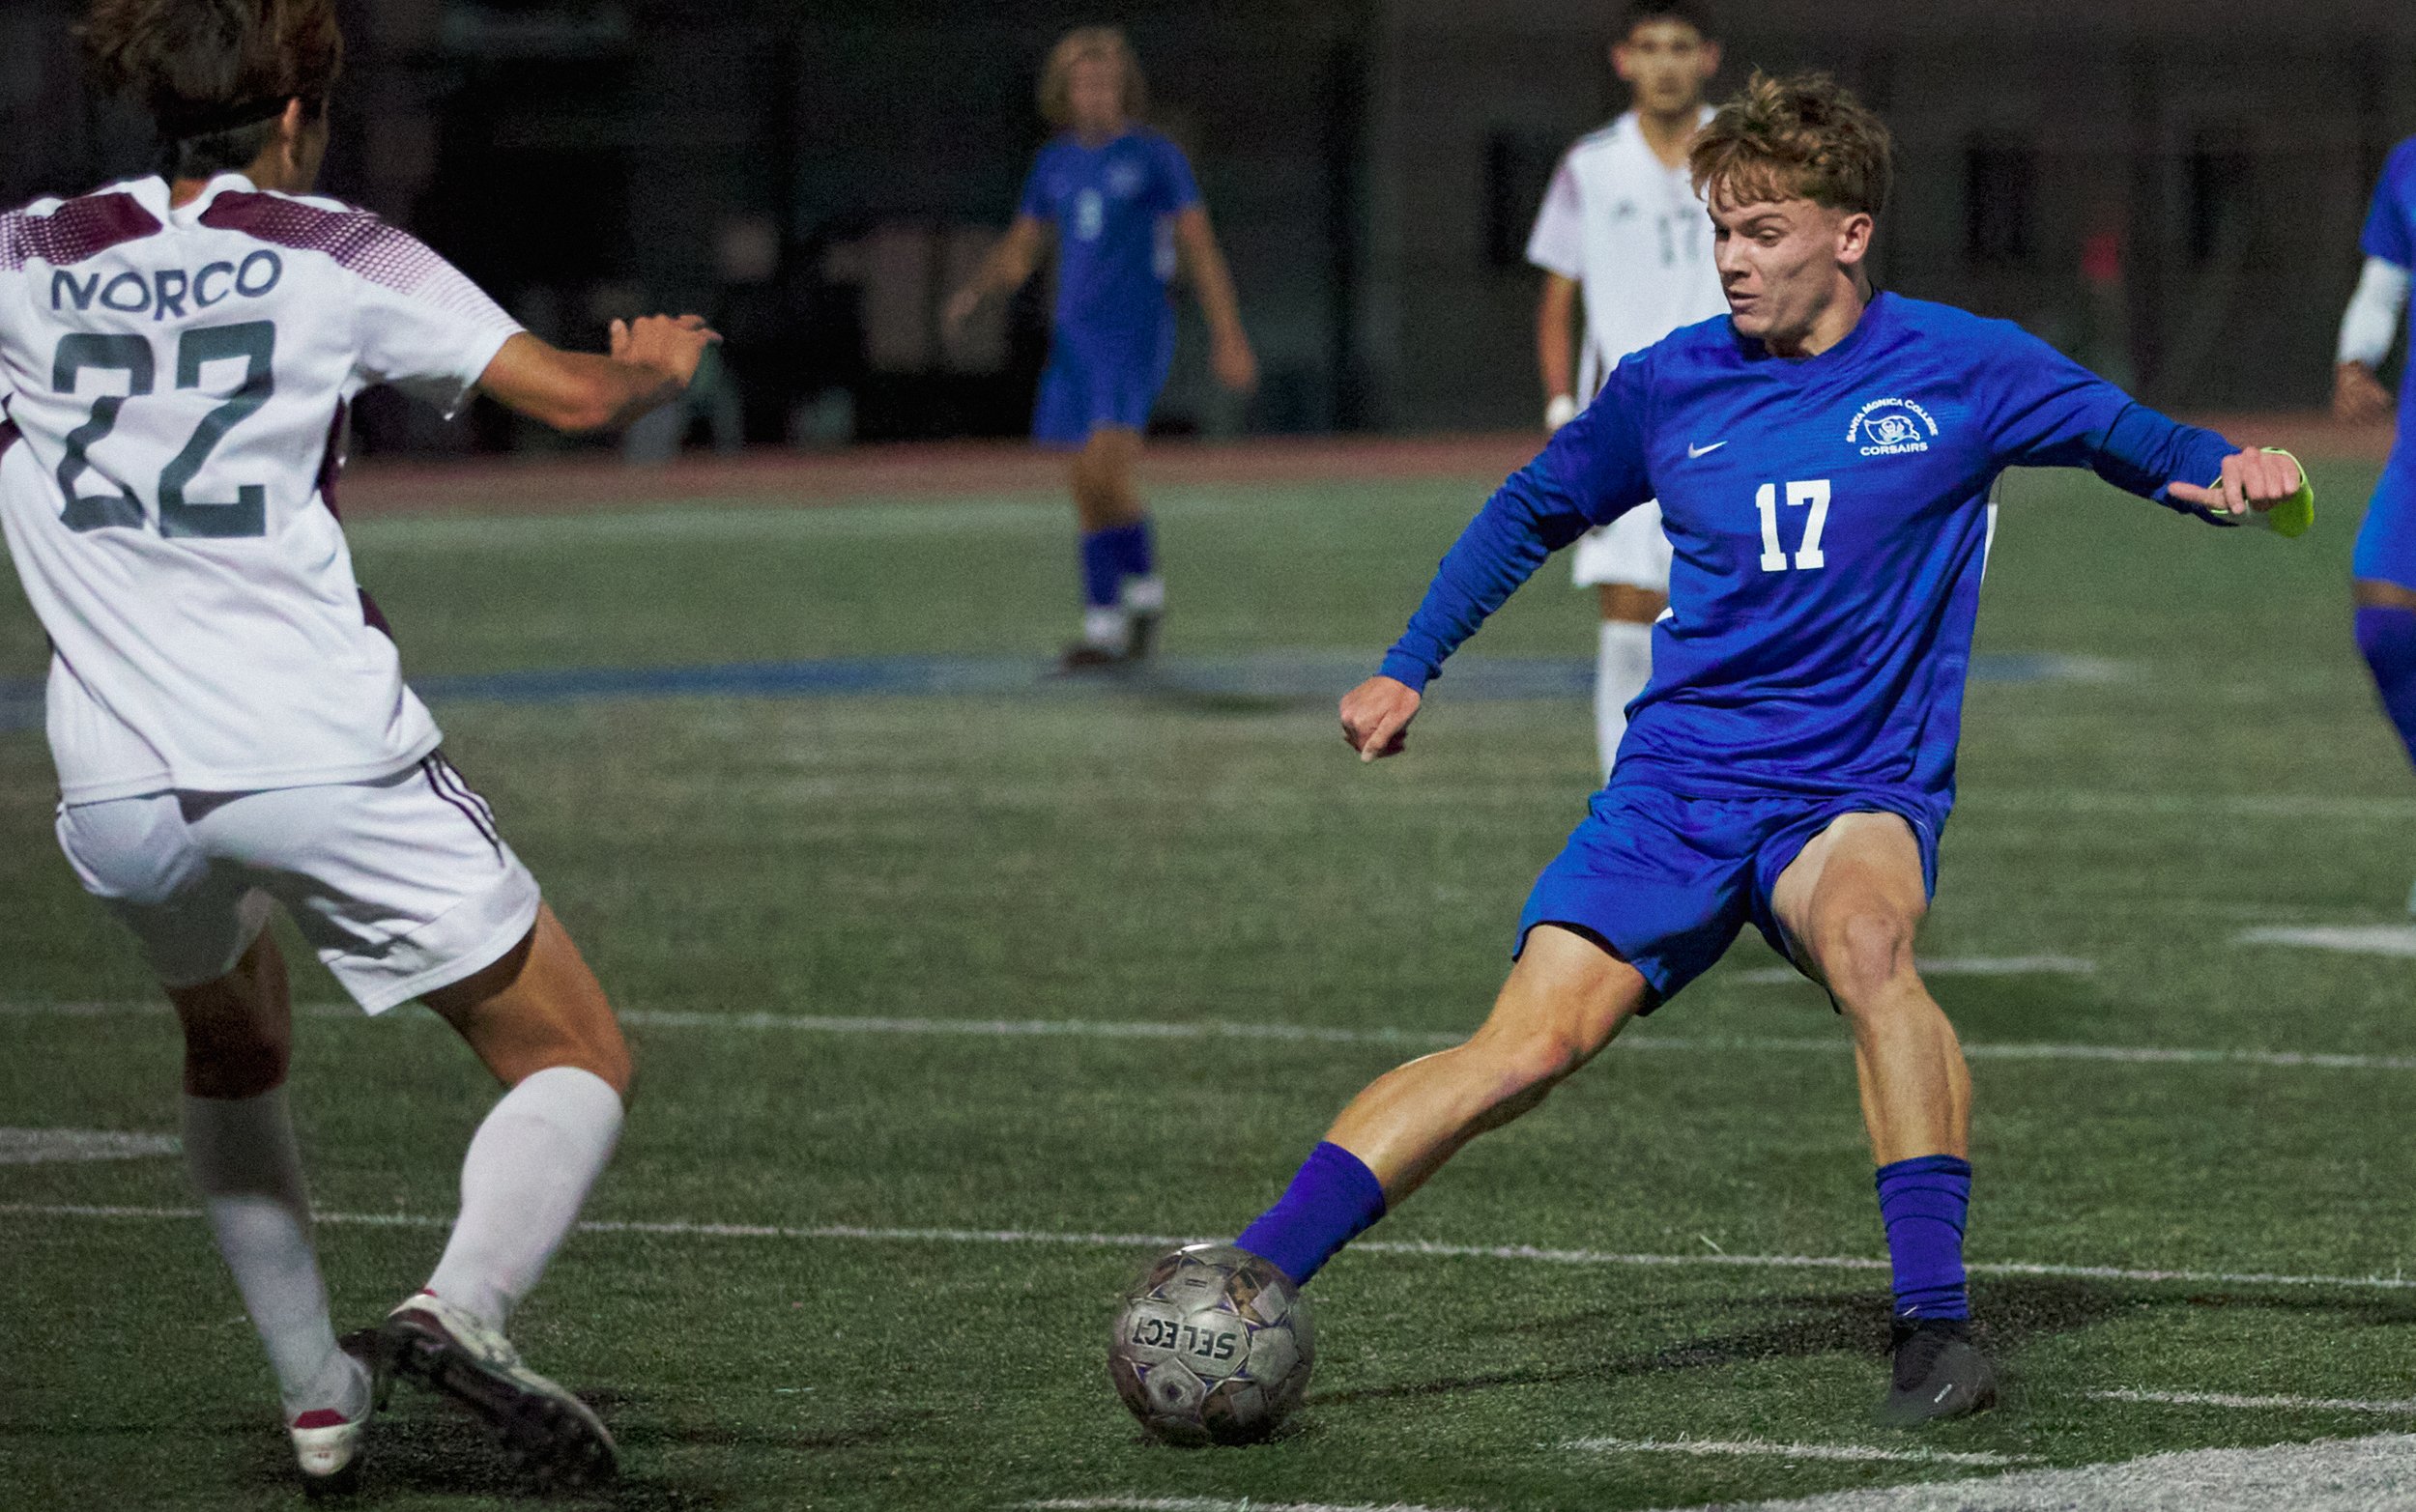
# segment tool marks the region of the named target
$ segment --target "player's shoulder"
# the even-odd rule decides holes
[[[1631,114],[1623,114],[1602,126],[1576,138],[1563,155],[1563,163],[1574,171],[1599,164],[1614,157],[1626,146],[1633,131]]]
[[[1987,353],[2032,350],[2046,344],[2015,321],[1981,315],[1956,305],[1891,293],[1879,295],[1873,304],[1884,304],[1884,318],[1892,328],[1915,338],[1950,344]]]
[[[2386,157],[2382,175],[2384,182],[2395,185],[2403,191],[2416,190],[2416,136],[2411,136],[2398,143]]]
[[[164,182],[155,178],[117,181],[74,196],[44,195],[0,214],[0,271],[15,271],[36,259],[52,267],[73,266],[121,244],[158,234],[164,228],[168,195]]]
[[[1166,134],[1149,126],[1136,123],[1130,128],[1128,139],[1135,142],[1151,157],[1160,160],[1188,161],[1188,157],[1181,146]]]

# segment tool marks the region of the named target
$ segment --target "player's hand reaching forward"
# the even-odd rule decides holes
[[[1342,699],[1339,711],[1344,737],[1365,762],[1399,754],[1404,748],[1408,727],[1422,706],[1422,694],[1396,679],[1379,675],[1363,682]]]
[[[2166,490],[2174,500],[2221,516],[2243,517],[2252,512],[2264,512],[2299,494],[2305,480],[2296,459],[2279,451],[2249,449],[2224,458],[2220,476],[2212,485],[2203,486],[2176,479]]]
[[[614,360],[650,367],[666,374],[684,387],[691,383],[705,350],[723,339],[701,316],[689,314],[676,317],[659,315],[641,317],[634,321],[614,320],[610,329],[610,354]]]

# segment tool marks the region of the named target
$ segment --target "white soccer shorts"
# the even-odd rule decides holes
[[[1574,546],[1574,580],[1577,585],[1623,585],[1667,593],[1673,551],[1662,528],[1662,514],[1657,501],[1648,501],[1610,524],[1587,531]]]
[[[165,792],[60,808],[56,827],[60,844],[84,886],[130,927],[163,985],[182,988],[214,981],[233,968],[281,902],[321,959],[366,1013],[375,1013],[463,979],[503,957],[532,927],[539,905],[538,884],[500,836],[487,806],[439,754],[386,779],[236,793]]]

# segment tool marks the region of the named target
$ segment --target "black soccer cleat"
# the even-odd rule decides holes
[[[1118,670],[1129,665],[1130,659],[1126,651],[1116,647],[1101,645],[1088,641],[1079,641],[1070,644],[1061,652],[1054,669],[1055,675],[1076,675]]]
[[[595,1413],[569,1391],[527,1367],[503,1335],[424,1291],[407,1299],[390,1313],[379,1330],[381,1347],[391,1373],[448,1397],[480,1420],[498,1443],[507,1463],[541,1490],[590,1488],[613,1479],[617,1469],[617,1445]]]
[[[1893,1370],[1890,1390],[1878,1409],[1878,1418],[1884,1425],[1908,1428],[1973,1414],[1994,1406],[1998,1398],[1994,1369],[1970,1342],[1969,1324],[1964,1320],[1898,1319],[1892,1328]]]
[[[1126,662],[1135,664],[1145,662],[1153,652],[1163,613],[1160,610],[1135,610],[1130,613],[1123,657]]]

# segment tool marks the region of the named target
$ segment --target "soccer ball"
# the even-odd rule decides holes
[[[1270,1435],[1303,1398],[1313,1362],[1313,1327],[1308,1305],[1281,1271],[1266,1260],[1230,1245],[1194,1243],[1164,1256],[1126,1293],[1115,1318],[1108,1352],[1108,1374],[1121,1399],[1155,1439],[1189,1445],[1246,1443]]]

